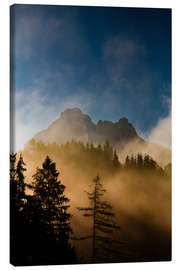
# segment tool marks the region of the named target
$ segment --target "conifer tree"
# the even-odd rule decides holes
[[[120,164],[116,150],[114,150],[113,159],[113,164],[116,170],[117,169],[120,167]]]
[[[138,153],[137,158],[137,164],[138,168],[142,168],[143,166],[143,158],[141,153]]]
[[[130,166],[130,159],[128,154],[126,157],[125,163],[125,167],[129,168]]]
[[[16,170],[15,166],[16,162],[16,153],[11,153],[10,156],[10,181],[14,181],[15,180]]]
[[[16,170],[16,153],[11,153],[10,156],[10,202],[11,212],[15,210],[15,206],[17,203],[17,199],[18,201],[17,197],[18,193],[17,192],[17,187]]]
[[[69,200],[64,194],[65,187],[58,179],[59,173],[56,169],[56,164],[47,156],[43,164],[41,169],[37,167],[37,171],[33,178],[34,180],[32,184],[32,188],[34,193],[34,197],[40,213],[39,219],[42,227],[46,234],[45,236],[47,241],[54,242],[53,247],[48,244],[50,246],[48,248],[46,247],[47,256],[51,257],[51,261],[59,263],[65,263],[70,262],[75,259],[74,252],[69,243],[69,239],[72,232],[70,224],[71,215],[66,211],[69,207]],[[52,259],[52,255],[56,260]]]
[[[104,153],[105,157],[109,160],[112,160],[113,158],[113,151],[112,147],[109,142],[110,141],[106,140],[103,146]]]
[[[20,262],[23,263],[25,259],[25,249],[24,249],[27,232],[26,227],[26,223],[28,219],[25,212],[26,205],[26,201],[24,177],[24,171],[26,170],[24,166],[25,164],[21,154],[16,166],[16,154],[12,153],[10,156],[10,244],[11,242],[10,249],[10,258],[11,262],[15,265],[20,265]]]
[[[119,244],[123,244],[122,243],[114,240],[110,235],[116,230],[120,230],[120,227],[116,223],[114,219],[114,214],[112,211],[112,206],[107,202],[102,200],[101,198],[106,191],[100,182],[99,175],[93,181],[93,191],[90,193],[86,192],[91,203],[91,207],[79,207],[78,210],[83,211],[85,217],[92,217],[92,235],[79,238],[75,238],[75,240],[84,240],[90,238],[92,239],[92,262],[103,262],[107,261],[110,262],[114,255],[115,250],[113,250],[113,243]]]
[[[18,195],[19,201],[24,200],[25,196],[25,184],[24,180],[25,178],[24,173],[26,170],[26,168],[24,166],[26,165],[23,160],[22,154],[20,154],[20,157],[17,164],[16,171],[17,188]]]
[[[14,153],[10,154],[10,193],[11,203],[14,210],[19,211],[23,209],[24,207],[26,195],[25,194],[24,171],[26,171],[25,164],[23,160],[22,154],[21,153],[18,161],[16,166],[16,154],[12,154]]]

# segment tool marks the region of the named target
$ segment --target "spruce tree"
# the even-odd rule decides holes
[[[128,168],[130,167],[130,159],[129,155],[127,155],[125,161],[125,167]]]
[[[23,166],[27,165],[25,164],[21,153],[20,156],[20,157],[17,164],[16,171],[17,188],[18,196],[19,201],[23,204],[24,203],[25,195],[25,184],[24,180],[25,178],[24,173],[26,170],[27,169]]]
[[[26,225],[28,221],[28,217],[26,215],[26,201],[24,177],[24,171],[26,170],[24,166],[25,164],[23,160],[22,155],[20,155],[19,159],[16,166],[16,154],[11,153],[10,158],[10,260],[12,264],[17,265],[21,265],[26,264],[26,252],[25,245],[26,241],[27,229]]]
[[[142,169],[143,165],[143,158],[141,153],[138,153],[137,158],[137,165],[138,169]]]
[[[15,180],[16,170],[15,165],[16,167],[16,153],[11,153],[10,156],[10,181],[14,181]]]
[[[113,149],[108,140],[106,138],[106,140],[103,146],[104,154],[107,160],[112,160],[113,158]]]
[[[37,168],[37,172],[33,177],[34,180],[32,184],[32,188],[34,193],[34,197],[40,214],[39,219],[42,229],[46,233],[42,237],[46,238],[46,248],[44,252],[46,254],[43,263],[44,264],[45,262],[54,264],[65,263],[71,263],[75,258],[74,252],[69,243],[69,239],[72,232],[70,224],[71,215],[66,211],[69,207],[69,200],[64,194],[65,186],[58,180],[59,173],[56,169],[56,164],[47,156],[45,160],[42,165],[42,168]]]
[[[119,160],[116,150],[114,150],[113,158],[112,162],[113,160],[113,165],[115,169],[119,169],[121,165],[119,161]]]
[[[78,210],[83,211],[85,217],[92,217],[92,232],[90,236],[78,238],[73,238],[76,240],[83,240],[91,238],[92,240],[92,263],[99,262],[106,262],[117,261],[117,257],[115,259],[114,255],[117,256],[117,250],[118,249],[114,249],[114,244],[118,245],[122,243],[113,239],[111,236],[115,231],[120,230],[120,227],[116,223],[114,218],[115,214],[112,211],[112,206],[107,202],[101,199],[106,191],[100,182],[99,175],[93,181],[93,192],[86,192],[91,203],[91,207],[79,207]],[[118,250],[118,259],[120,254]]]

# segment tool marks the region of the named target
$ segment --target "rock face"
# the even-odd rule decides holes
[[[107,138],[113,146],[117,146],[123,145],[134,139],[142,140],[137,134],[135,128],[129,123],[127,118],[122,118],[117,122],[114,123],[110,121],[105,121],[99,120],[97,125],[92,122],[91,118],[87,115],[82,113],[82,111],[78,108],[74,108],[72,109],[68,109],[61,113],[61,117],[51,124],[46,130],[42,131],[35,136],[35,140],[41,140],[45,142],[55,142],[59,144],[64,143],[73,139],[81,141],[87,144],[87,142],[96,144],[99,143],[103,143]]]
[[[46,143],[56,142],[58,144],[63,144],[73,139],[79,141],[86,143],[100,144],[104,143],[107,139],[114,148],[116,148],[118,154],[121,161],[123,161],[127,155],[135,155],[139,153],[145,154],[149,154],[151,156],[162,165],[164,165],[171,162],[171,151],[165,147],[145,141],[140,137],[138,135],[135,129],[131,123],[129,123],[127,118],[122,118],[117,122],[105,121],[99,120],[97,124],[94,124],[89,116],[85,114],[78,108],[74,108],[72,109],[68,109],[61,113],[60,117],[47,128],[47,129],[40,132],[33,138],[38,141],[40,140]]]

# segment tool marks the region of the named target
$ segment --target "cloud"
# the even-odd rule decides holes
[[[110,39],[106,42],[104,50],[104,54],[111,57],[116,57],[120,58],[123,57],[123,59],[125,58],[134,56],[140,53],[145,52],[145,49],[143,45],[132,39],[128,38],[124,38],[120,36],[114,36],[114,37]]]
[[[151,131],[148,137],[148,140],[162,145],[168,148],[171,148],[171,111],[168,116],[159,120],[157,124]]]
[[[105,43],[103,53],[104,51],[104,61],[108,72],[113,81],[119,83],[120,80],[128,78],[130,73],[133,72],[135,67],[139,70],[141,67],[140,62],[141,64],[143,56],[145,56],[146,51],[144,46],[134,38],[126,38],[118,35],[111,38]]]
[[[82,53],[82,51],[86,51],[88,47],[80,35],[77,26],[75,15],[69,10],[59,7],[59,11],[58,15],[50,8],[47,14],[47,7],[39,6],[24,5],[20,6],[19,5],[14,7],[15,11],[14,12],[13,23],[11,35],[14,44],[13,48],[13,52],[15,56],[19,60],[28,61],[32,61],[33,56],[34,58],[42,56],[42,60],[44,63],[43,58],[47,58],[47,54],[49,53],[53,54],[52,49],[53,51],[55,46],[57,51],[58,47],[60,52],[68,51],[68,54],[73,55]]]
[[[166,147],[171,149],[172,138],[171,131],[172,114],[171,111],[171,99],[168,97],[164,95],[162,97],[162,103],[163,105],[169,112],[167,116],[163,118],[159,119],[155,127],[153,127],[149,133],[148,138],[148,140],[162,145]],[[167,87],[170,87],[168,84]]]
[[[46,96],[38,83],[39,88],[34,87],[27,90],[22,89],[15,92],[14,99],[13,101],[14,105],[11,109],[13,114],[13,128],[12,132],[14,142],[11,150],[16,151],[23,149],[25,144],[38,132],[46,128],[55,120],[59,117],[61,112],[68,108],[78,107],[87,113],[92,104],[92,97],[88,94],[82,89],[76,89],[75,94],[64,97],[55,96],[54,98],[51,98],[50,93],[47,92]]]
[[[126,37],[118,35],[113,37],[106,41],[103,51],[104,55],[103,56],[105,68],[107,72],[109,83],[107,87],[108,94],[114,96],[117,100],[117,97],[123,101],[121,105],[123,107],[123,111],[129,115],[126,116],[132,116],[131,118],[135,121],[133,117],[135,110],[141,117],[142,111],[150,101],[149,97],[152,92],[154,79],[152,72],[149,68],[146,60],[147,52],[145,46],[135,37]]]
[[[28,91],[21,90],[15,93],[14,100],[14,105],[13,109],[14,117],[13,119],[14,123],[14,128],[13,132],[14,140],[14,147],[15,151],[22,149],[24,145],[36,132],[41,130],[41,129],[45,128],[45,122],[47,125],[50,121],[50,119],[54,119],[54,117],[57,117],[57,112],[56,108],[52,106],[47,108],[46,103],[46,97],[41,95],[41,92],[36,89],[28,89]]]

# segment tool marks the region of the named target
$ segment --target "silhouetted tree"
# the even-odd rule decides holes
[[[136,160],[136,156],[132,155],[131,154],[130,164],[132,168],[135,168],[137,164]]]
[[[71,215],[66,211],[69,207],[69,200],[64,194],[65,187],[58,179],[59,173],[56,169],[56,164],[47,156],[43,164],[41,169],[37,167],[37,171],[33,178],[34,180],[32,184],[32,188],[34,193],[34,198],[37,206],[37,210],[40,214],[39,218],[46,241],[45,247],[41,247],[43,251],[43,259],[42,264],[49,263],[53,264],[62,263],[73,263],[75,260],[75,256],[74,251],[69,242],[70,234],[71,236],[72,230],[70,224]]]
[[[92,237],[92,262],[101,262],[108,261],[110,262],[114,255],[114,252],[117,252],[117,250],[113,250],[112,245],[114,243],[119,244],[123,244],[115,240],[108,235],[111,234],[116,230],[120,230],[120,227],[116,223],[114,219],[114,214],[112,211],[112,206],[105,201],[102,201],[101,197],[103,196],[106,190],[105,190],[100,182],[99,175],[93,181],[93,190],[92,193],[86,192],[91,203],[91,207],[80,207],[77,209],[84,212],[84,217],[90,217],[93,219],[92,232],[90,236],[79,238],[76,240],[84,240]],[[118,255],[119,257],[119,252]]]
[[[19,197],[19,201],[24,200],[25,196],[25,185],[24,181],[25,177],[24,178],[24,173],[26,170],[26,168],[24,166],[26,165],[23,160],[22,154],[20,154],[20,157],[17,164],[16,170],[16,174],[17,188],[17,192]]]
[[[10,156],[10,181],[14,181],[15,180],[16,170],[15,165],[16,167],[16,153],[11,153]]]
[[[27,203],[25,192],[24,175],[24,171],[26,170],[24,166],[25,164],[21,154],[16,166],[16,154],[11,153],[10,158],[10,261],[15,265],[19,265],[24,262],[25,258],[25,248],[24,250],[25,241],[27,233],[26,228],[26,221],[27,219],[25,213],[26,205],[26,201]]]
[[[130,160],[129,155],[127,155],[125,161],[125,167],[128,167],[126,168],[130,167]]]
[[[108,140],[106,140],[103,146],[104,154],[107,160],[112,160],[113,158],[113,149]]]
[[[138,168],[142,168],[143,166],[143,159],[142,154],[138,153],[137,158],[137,164]]]
[[[119,169],[121,165],[119,161],[118,155],[117,154],[115,149],[113,156],[113,167],[114,165],[115,169]]]
[[[149,172],[154,170],[155,171],[161,174],[165,173],[163,171],[163,170],[157,163],[150,155],[146,154],[143,157],[142,154],[138,153],[137,155],[131,155],[131,157],[127,156],[125,162],[124,166],[125,168],[134,169],[138,171],[139,169],[148,170]],[[143,172],[142,170],[141,172]]]

